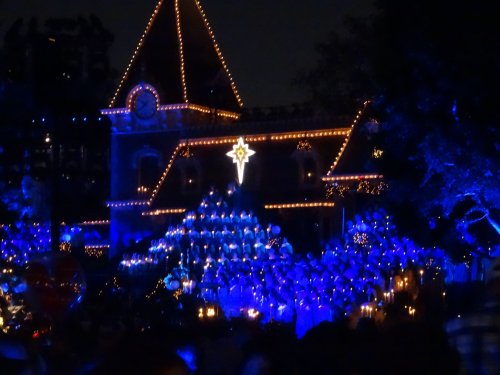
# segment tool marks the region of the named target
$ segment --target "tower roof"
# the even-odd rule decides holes
[[[135,49],[115,92],[109,104],[109,108],[124,107],[128,92],[139,83],[146,82],[155,87],[160,95],[160,104],[173,104],[188,103],[230,111],[239,111],[243,104],[206,16],[198,0],[159,0]]]

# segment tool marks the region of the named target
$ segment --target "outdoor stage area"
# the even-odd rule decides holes
[[[309,329],[323,321],[332,321],[349,317],[364,317],[383,322],[387,311],[396,302],[404,301],[405,314],[412,319],[420,313],[416,307],[416,300],[423,285],[444,296],[446,284],[466,277],[466,268],[452,264],[442,250],[421,248],[409,238],[399,238],[389,216],[382,211],[374,211],[363,217],[358,216],[348,222],[345,238],[333,239],[325,245],[321,254],[314,254],[306,249],[294,249],[278,224],[262,223],[251,210],[242,210],[235,207],[237,191],[229,189],[223,195],[213,189],[204,198],[196,210],[187,211],[181,222],[166,228],[164,236],[153,240],[146,253],[125,254],[118,267],[120,276],[131,281],[154,275],[160,276],[154,289],[145,291],[148,299],[165,290],[179,299],[183,296],[199,297],[198,319],[243,318],[268,323],[272,321],[293,324],[298,336],[302,337]]]
[[[295,350],[299,344],[302,354],[297,360],[306,368],[324,366],[326,362],[313,362],[302,355],[319,343],[325,346],[314,349],[318,355],[339,345],[347,350],[361,344],[366,337],[387,343],[373,351],[365,348],[363,353],[379,353],[378,369],[405,365],[393,359],[385,350],[409,335],[419,343],[447,318],[459,316],[473,306],[471,295],[481,296],[481,288],[471,288],[469,265],[451,262],[442,250],[424,248],[407,238],[399,236],[390,216],[380,210],[371,211],[347,221],[345,237],[329,240],[320,254],[293,247],[278,223],[263,223],[251,209],[238,207],[238,189],[232,186],[223,192],[209,190],[197,208],[186,211],[178,223],[166,227],[163,236],[154,239],[139,252],[122,255],[121,259],[107,260],[99,248],[78,250],[77,237],[83,231],[79,226],[63,227],[60,250],[56,254],[50,251],[50,226],[38,224],[2,227],[2,259],[10,265],[1,273],[2,299],[8,308],[2,310],[2,329],[9,337],[28,338],[41,345],[55,338],[66,344],[64,351],[80,358],[80,362],[62,361],[52,364],[66,369],[90,365],[84,358],[96,358],[98,369],[123,369],[122,356],[129,350],[136,351],[138,344],[151,365],[166,358],[156,351],[165,344],[193,368],[241,363],[227,351],[216,352],[202,345],[199,340],[236,340],[243,332],[254,340],[265,339],[280,345],[282,351]],[[448,350],[442,340],[428,348],[443,354]],[[298,363],[280,363],[283,371]],[[449,357],[441,357],[443,366],[449,366]],[[109,339],[116,344],[108,348],[102,345]],[[272,349],[261,343],[257,352]],[[418,365],[428,369],[431,364],[425,361]],[[124,339],[126,346],[115,346]]]

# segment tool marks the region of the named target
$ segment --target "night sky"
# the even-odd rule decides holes
[[[299,70],[313,66],[316,58],[315,45],[325,39],[331,30],[342,30],[342,19],[347,15],[369,14],[371,0],[204,0],[202,3],[247,107],[282,105],[302,102],[306,95],[292,86],[291,82]],[[0,0],[0,34],[2,35],[17,17],[28,19],[34,15],[41,18],[95,14],[100,17],[106,27],[115,34],[115,42],[111,52],[113,65],[121,72],[128,61],[130,55],[157,1],[152,0]]]

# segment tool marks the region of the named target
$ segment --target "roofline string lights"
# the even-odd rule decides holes
[[[215,109],[200,105],[197,104],[187,103],[187,109],[189,109],[197,111],[204,113],[215,113],[217,116],[231,118],[236,120],[239,119],[240,115],[239,113],[228,111],[217,109]]]
[[[274,204],[270,204],[264,205],[264,208],[268,210],[279,209],[284,209],[305,208],[330,207],[328,208],[334,207],[335,204],[332,202],[306,202],[304,203],[292,203]]]
[[[149,205],[149,202],[147,201],[115,201],[113,202],[108,202],[106,203],[107,207],[114,208],[126,207],[135,206],[145,206]]]
[[[187,210],[184,208],[169,208],[167,209],[158,209],[151,211],[144,212],[143,211],[142,216],[157,216],[162,215],[177,214],[181,214],[185,212]]]
[[[110,245],[108,244],[103,244],[99,245],[85,245],[84,248],[87,249],[109,249],[110,247]]]
[[[183,39],[182,35],[180,15],[179,6],[179,0],[175,0],[176,25],[179,53],[181,81],[183,93],[183,98],[184,102],[188,103],[188,98],[186,81],[185,68],[184,58]]]
[[[333,163],[330,167],[328,173],[327,171],[327,176],[330,176],[332,172],[333,172],[344,152],[346,148],[352,134],[354,128],[360,119],[370,102],[369,100],[368,100],[363,103],[363,107],[359,110],[358,111],[352,123],[349,131]]]
[[[173,152],[171,157],[167,165],[158,182],[153,190],[151,195],[147,203],[149,206],[152,202],[156,196],[165,179],[173,164],[175,159],[182,148],[183,146],[179,143]]]
[[[190,140],[181,140],[180,146],[184,147],[187,146],[207,146],[214,145],[212,146],[231,144],[238,142],[239,137],[234,137],[209,138],[201,138]],[[243,137],[246,142],[263,142],[269,139],[265,136],[251,136],[247,137]]]
[[[346,175],[326,176],[322,177],[322,180],[326,182],[341,181],[365,180],[368,179],[382,179],[384,175],[376,174],[368,174],[364,175]]]
[[[332,129],[315,130],[304,132],[292,132],[269,134],[259,134],[248,136],[243,136],[244,142],[285,141],[292,139],[313,138],[319,138],[340,136],[344,136],[350,132],[350,128],[334,128]],[[168,164],[153,191],[148,201],[148,205],[151,205],[171,168],[175,159],[182,148],[186,146],[195,146],[218,145],[230,144],[237,142],[239,137],[231,136],[233,137],[224,137],[202,138],[188,139],[180,140],[179,143],[173,153]]]
[[[143,45],[144,41],[152,26],[162,4],[164,0],[159,0],[151,16],[150,17],[145,29],[139,40],[137,45],[128,64],[117,88],[108,107],[111,108],[114,106],[119,93],[122,88],[123,84],[127,78],[131,68],[139,52]]]
[[[78,225],[82,226],[86,226],[103,225],[108,225],[110,224],[110,220],[93,220],[89,221],[84,221],[78,224]]]
[[[239,94],[235,83],[230,72],[223,55],[216,40],[214,33],[207,18],[205,13],[199,1],[200,0],[195,0],[196,5],[199,11],[202,16],[205,26],[208,31],[213,43],[215,50],[224,69],[230,81],[230,84],[234,94],[240,107],[243,107],[244,104]]]
[[[157,107],[158,111],[166,111],[185,110],[187,109],[209,114],[214,113],[218,116],[237,120],[240,116],[240,114],[233,112],[222,110],[215,110],[205,106],[195,104],[187,103],[182,103],[178,104],[174,104],[160,105]],[[131,114],[131,107],[126,108],[122,108],[102,109],[101,112],[102,115],[108,115]]]
[[[350,132],[349,128],[339,128],[337,129],[330,129],[318,130],[303,132],[291,132],[267,134],[257,134],[243,137],[246,142],[280,141],[286,141],[291,139],[314,138],[341,136],[345,136]],[[239,137],[237,136],[231,136],[227,137],[196,138],[191,139],[181,140],[181,146],[185,146],[189,143],[189,146],[219,145],[237,142]]]

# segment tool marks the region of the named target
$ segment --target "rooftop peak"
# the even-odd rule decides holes
[[[229,111],[240,111],[243,103],[205,13],[199,0],[159,0],[152,13],[109,104],[109,108],[124,107],[128,93],[140,82],[147,81],[158,91],[160,104],[178,104],[182,103],[199,105]]]

